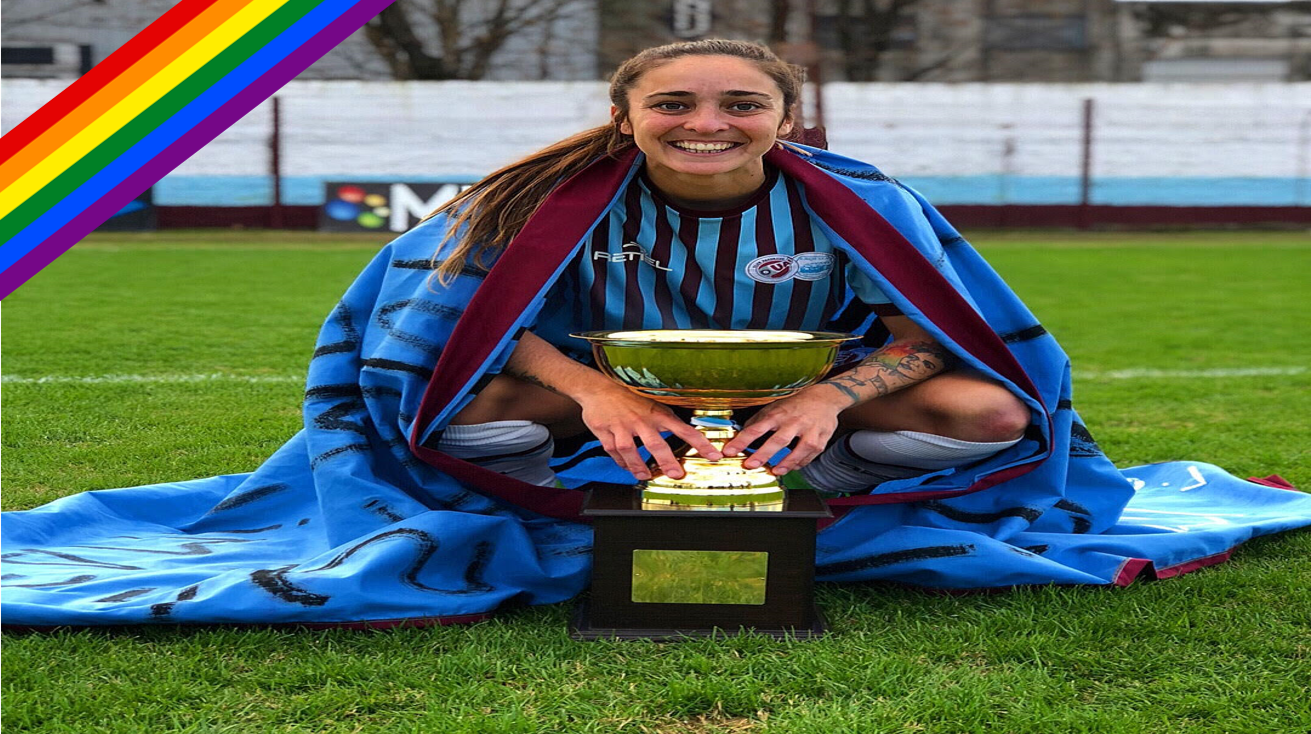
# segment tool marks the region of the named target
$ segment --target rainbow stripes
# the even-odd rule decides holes
[[[395,0],[184,0],[0,140],[0,295],[2,299],[362,25]]]

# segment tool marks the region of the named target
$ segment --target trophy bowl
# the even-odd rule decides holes
[[[757,330],[624,330],[583,332],[572,336],[590,341],[598,367],[605,374],[639,394],[665,404],[693,409],[692,424],[719,449],[737,432],[730,416],[733,409],[767,404],[817,382],[831,369],[841,344],[859,336],[833,332]],[[677,506],[681,509],[780,508],[785,494],[776,477],[765,468],[744,469],[741,456],[710,462],[689,449],[682,459],[685,476],[675,480],[661,474],[644,483],[643,504]]]

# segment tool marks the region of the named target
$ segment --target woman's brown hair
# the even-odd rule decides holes
[[[805,73],[798,67],[781,60],[768,47],[750,42],[720,39],[709,39],[648,48],[622,64],[612,77],[609,96],[617,110],[611,123],[578,133],[488,175],[433,212],[430,217],[443,212],[451,213],[443,245],[460,231],[458,244],[437,263],[436,276],[443,283],[449,283],[468,265],[484,270],[519,232],[556,185],[575,174],[602,156],[615,156],[633,145],[633,139],[619,131],[619,125],[629,114],[628,92],[646,72],[677,58],[699,55],[733,56],[751,61],[777,84],[783,96],[785,118],[790,117],[800,95]]]

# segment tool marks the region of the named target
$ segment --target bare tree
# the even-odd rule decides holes
[[[87,6],[104,4],[104,0],[70,0],[59,5],[52,7],[53,3],[48,0],[39,3],[35,2],[22,2],[16,3],[11,1],[9,11],[5,14],[4,21],[5,26],[10,29],[20,26],[42,22]],[[35,9],[36,13],[24,14],[28,9]],[[21,10],[15,11],[11,8],[16,5]]]
[[[919,0],[837,0],[836,5],[835,25],[838,43],[844,55],[843,63],[846,79],[850,81],[877,81],[883,54],[892,48],[898,23]]]
[[[583,4],[582,0],[398,0],[365,25],[365,36],[388,65],[394,78],[404,80],[481,79],[486,75],[492,58],[512,36],[536,29],[540,32],[539,56],[552,41],[552,26]]]

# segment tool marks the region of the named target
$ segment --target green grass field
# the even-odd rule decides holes
[[[1311,532],[1251,541],[1229,563],[1165,582],[1141,582],[1125,589],[1034,588],[993,595],[952,597],[872,585],[823,587],[819,594],[836,634],[814,643],[783,643],[752,637],[671,644],[571,642],[566,636],[567,605],[522,610],[473,626],[375,633],[173,628],[3,636],[3,725],[6,732],[815,732],[1303,732],[1311,730]],[[320,322],[381,241],[300,233],[169,233],[97,236],[76,247],[4,302],[3,508],[26,509],[80,491],[252,470],[299,427],[300,383]],[[1074,358],[1076,406],[1104,449],[1121,466],[1181,458],[1210,461],[1241,476],[1274,473],[1311,488],[1311,305],[1311,239],[1304,233],[980,233],[974,241]]]

